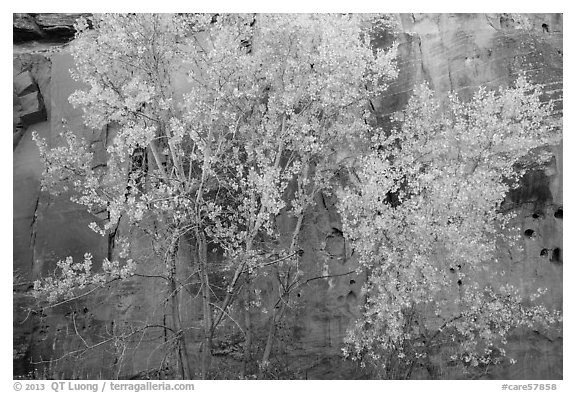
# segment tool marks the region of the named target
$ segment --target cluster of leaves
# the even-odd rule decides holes
[[[548,311],[540,305],[525,306],[512,287],[493,288],[479,278],[490,272],[498,272],[498,246],[513,245],[519,237],[505,232],[514,216],[499,209],[508,191],[517,186],[525,171],[517,163],[530,152],[539,151],[531,158],[537,163],[547,162],[551,155],[539,147],[557,143],[560,136],[557,128],[551,121],[551,105],[540,103],[541,89],[530,84],[522,74],[511,88],[489,91],[481,87],[469,102],[462,102],[454,94],[442,106],[426,84],[417,89],[404,112],[402,121],[388,133],[375,134],[373,150],[360,159],[356,175],[351,177],[356,183],[339,192],[339,210],[342,216],[345,236],[351,243],[369,277],[364,289],[366,303],[362,317],[350,332],[346,352],[357,359],[378,364],[384,377],[406,378],[416,364],[420,364],[440,347],[452,349],[451,360],[474,366],[496,362],[502,358],[507,335],[514,328],[539,322],[547,327],[560,319],[559,313]]]
[[[97,128],[112,124],[118,128],[109,153],[106,175],[99,179],[90,168],[91,155],[86,146],[71,133],[66,134],[67,145],[53,150],[40,149],[47,163],[45,185],[53,187],[68,178],[82,196],[75,200],[94,211],[109,210],[111,219],[101,230],[109,232],[123,215],[138,223],[150,214],[174,227],[199,226],[232,257],[262,227],[271,235],[274,231],[274,218],[287,204],[283,197],[289,182],[298,180],[298,191],[289,205],[294,214],[300,214],[311,202],[311,192],[304,190],[313,186],[315,192],[324,187],[334,165],[335,151],[338,146],[363,137],[369,129],[364,119],[368,115],[367,102],[386,88],[386,80],[395,76],[394,51],[374,53],[369,44],[369,35],[362,29],[367,20],[357,15],[258,15],[257,24],[254,15],[222,15],[215,21],[208,15],[137,15],[96,15],[92,32],[81,20],[77,26],[79,33],[72,47],[76,63],[75,78],[89,85],[89,89],[75,92],[69,101],[84,108],[86,125]],[[156,163],[147,170],[147,186],[144,191],[136,184],[142,173],[131,171],[127,163],[138,149],[146,149]],[[313,175],[302,175],[312,165],[316,168]]]
[[[86,252],[82,262],[74,262],[73,258],[69,256],[64,260],[57,261],[57,268],[59,271],[54,277],[49,276],[42,280],[38,280],[34,282],[34,294],[36,297],[43,298],[47,295],[46,301],[50,303],[54,303],[63,298],[71,299],[77,295],[77,290],[82,290],[87,287],[101,287],[113,281],[120,279],[125,279],[132,276],[135,269],[135,265],[132,259],[128,259],[122,267],[118,261],[109,261],[105,259],[102,264],[102,272],[96,273],[92,271],[92,255]]]

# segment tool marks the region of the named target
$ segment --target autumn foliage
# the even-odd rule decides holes
[[[371,364],[384,378],[409,378],[412,368],[439,353],[448,361],[460,361],[468,367],[497,363],[505,354],[506,337],[513,328],[541,323],[550,327],[560,316],[537,305],[525,305],[512,287],[493,288],[475,279],[474,272],[492,268],[498,248],[512,240],[503,234],[513,214],[500,212],[501,203],[523,174],[517,163],[536,148],[556,143],[559,133],[551,121],[550,107],[539,102],[540,90],[521,76],[513,87],[492,92],[481,88],[468,103],[453,96],[441,104],[427,86],[420,87],[391,130],[374,127],[371,100],[380,97],[396,74],[396,47],[374,50],[370,42],[374,30],[389,27],[386,17],[371,15],[202,15],[132,14],[95,16],[92,29],[80,19],[76,39],[70,47],[77,66],[72,75],[87,86],[70,97],[70,103],[83,109],[86,126],[99,129],[107,126],[113,135],[105,168],[94,166],[92,148],[71,130],[64,131],[62,147],[52,148],[36,136],[45,165],[44,187],[52,192],[73,191],[73,199],[93,213],[106,211],[106,221],[90,224],[93,231],[112,238],[116,246],[99,272],[93,272],[90,253],[79,264],[68,258],[58,263],[59,273],[35,283],[36,297],[54,303],[77,297],[117,280],[134,279],[145,272],[129,242],[130,236],[146,236],[153,246],[154,274],[164,277],[169,284],[163,296],[170,301],[172,312],[170,330],[178,344],[174,350],[175,367],[183,378],[210,377],[212,343],[224,321],[232,320],[242,331],[245,349],[239,376],[247,378],[254,362],[265,378],[277,326],[293,298],[290,291],[301,282],[299,236],[306,212],[313,208],[319,192],[336,192],[345,235],[367,275],[362,317],[350,329],[344,353],[366,365]],[[178,248],[191,245],[196,275],[202,294],[202,361],[199,367],[190,362],[190,346],[179,312],[185,282],[178,274]],[[273,270],[278,273],[281,307],[265,310],[251,284]],[[254,353],[251,316],[254,312],[268,315],[263,353]],[[276,224],[280,215],[292,216],[295,224],[288,241],[282,240]],[[349,172],[347,187],[342,188],[334,177]],[[214,291],[213,279],[226,281],[225,290]],[[218,264],[208,257],[208,250],[217,250]],[[232,316],[244,313],[247,317],[239,322]],[[547,158],[544,152],[534,159],[539,162]],[[131,229],[118,234],[119,226]]]

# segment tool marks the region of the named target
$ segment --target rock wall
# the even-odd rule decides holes
[[[13,13],[13,42],[19,43],[36,40],[37,41],[64,42],[68,41],[73,38],[75,33],[74,24],[77,18],[84,16],[90,21],[91,14],[77,14],[45,13]]]
[[[166,290],[164,283],[154,279],[134,279],[101,292],[95,297],[48,310],[43,315],[28,315],[24,310],[31,281],[54,269],[56,261],[70,255],[79,258],[89,250],[97,262],[108,254],[108,241],[88,229],[86,224],[103,218],[91,215],[65,197],[53,198],[40,191],[41,164],[30,131],[35,130],[55,147],[59,142],[58,134],[65,125],[90,140],[100,163],[105,163],[105,149],[111,138],[111,130],[89,130],[83,126],[81,112],[68,105],[68,96],[80,86],[70,78],[68,71],[74,64],[65,45],[31,50],[28,46],[14,46],[14,77],[30,78],[44,99],[47,120],[20,126],[21,138],[14,142],[14,229],[14,266],[16,285],[14,296],[14,375],[25,375],[38,368],[41,377],[90,378],[172,377],[161,370],[154,375],[149,372],[163,360],[159,348],[167,337],[162,328],[133,334],[136,344],[128,348],[109,346],[93,352],[80,364],[71,356],[61,360],[58,369],[46,364],[31,365],[30,361],[47,360],[82,347],[80,336],[91,345],[118,334],[126,334],[132,322],[165,325],[171,314],[157,294]],[[466,97],[479,86],[508,86],[523,69],[530,79],[545,86],[547,99],[553,100],[558,114],[562,113],[562,15],[454,14],[404,14],[399,16],[399,32],[378,37],[376,45],[386,47],[396,40],[399,44],[399,76],[376,104],[379,123],[386,126],[389,115],[402,109],[416,84],[426,81],[441,95],[453,90]],[[347,327],[359,314],[363,278],[353,273],[356,265],[342,235],[340,222],[333,197],[322,195],[317,199],[317,207],[304,218],[302,269],[306,278],[319,277],[327,268],[334,278],[311,280],[295,294],[298,305],[289,311],[281,327],[273,358],[281,377],[320,379],[370,377],[355,364],[342,359],[340,350]],[[506,207],[518,211],[517,223],[523,233],[524,251],[503,250],[503,280],[517,284],[525,294],[543,286],[550,289],[544,301],[550,306],[562,308],[562,146],[554,146],[554,159],[544,168],[538,168],[525,175],[522,187],[507,196]],[[519,363],[492,370],[485,378],[562,379],[562,337],[547,336],[541,332],[519,332],[510,342],[510,350]],[[216,345],[218,354],[213,357],[217,378],[231,378],[241,352],[240,342],[232,335]],[[186,325],[201,326],[201,304],[183,299],[182,309]],[[272,305],[278,290],[274,279],[256,282],[265,304]],[[254,347],[262,349],[267,316],[254,315],[257,337]],[[135,238],[131,248],[146,256],[148,244],[145,238]],[[186,333],[191,343],[200,343],[198,330],[192,329]],[[293,223],[283,217],[278,224],[288,233]],[[190,275],[191,265],[182,262],[180,276]],[[189,250],[182,246],[179,257],[185,262],[189,259]],[[155,272],[151,263],[142,269],[152,276]],[[464,378],[447,370],[444,378]],[[199,344],[191,344],[190,353],[198,354]],[[125,235],[130,233],[130,228],[121,228]]]

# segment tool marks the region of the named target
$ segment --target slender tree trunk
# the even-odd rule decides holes
[[[263,354],[262,361],[259,372],[259,378],[264,378],[264,372],[267,367],[272,348],[272,344],[274,339],[276,324],[276,319],[277,309],[275,307],[269,323],[269,329],[265,349]]]
[[[227,293],[226,295],[219,313],[213,325],[211,334],[213,335],[215,329],[222,319],[228,307],[231,303],[234,297],[234,290],[240,276],[243,272],[246,265],[246,261],[244,261],[238,265],[235,271],[231,282],[227,289]],[[248,256],[251,250],[254,238],[260,229],[263,223],[262,214],[265,210],[265,206],[261,204],[258,214],[256,215],[257,219],[250,231],[250,233],[247,239],[246,249]],[[283,143],[282,139],[279,143],[279,147],[276,156],[274,167],[279,169],[283,151]],[[286,116],[283,116],[282,123],[281,134],[284,134],[286,129]]]
[[[207,247],[205,235],[199,231],[196,231],[196,237],[198,257],[200,272],[202,287],[203,319],[204,334],[203,341],[203,346],[201,368],[201,373],[202,379],[207,379],[210,367],[211,359],[211,340],[212,318],[212,313],[210,305],[211,301],[210,288],[210,283],[208,274],[207,251]]]
[[[248,271],[246,282],[247,282],[245,300],[246,298],[245,309],[246,327],[244,352],[243,357],[242,376],[245,376],[247,366],[251,356],[252,346],[251,311],[253,286],[250,275]],[[246,247],[247,255],[250,255],[252,249],[253,237],[250,237],[247,241]]]
[[[274,343],[277,323],[281,318],[284,311],[286,301],[282,300],[279,306],[274,308],[273,314],[270,319],[267,339],[265,349],[263,354],[261,366],[259,372],[259,378],[263,378],[265,372],[269,365],[268,363]]]
[[[270,322],[267,340],[263,356],[259,375],[263,378],[263,373],[267,367],[275,338],[276,328],[277,322],[281,319],[285,309],[289,293],[290,292],[286,292],[281,295],[279,306],[274,308]],[[296,247],[298,243],[298,238],[301,228],[304,216],[304,212],[301,212],[299,216],[293,232],[289,253],[290,255],[295,253]],[[289,275],[287,275],[285,288],[288,291],[289,285]]]
[[[177,284],[176,281],[176,259],[177,257],[179,238],[173,239],[168,252],[169,278],[170,303],[171,307],[173,327],[175,332],[177,335],[178,357],[181,367],[181,373],[182,379],[187,380],[192,379],[193,371],[189,359],[185,336],[181,323],[180,312],[180,307]]]
[[[241,374],[241,378],[244,379],[246,375],[247,371],[247,367],[251,357],[252,337],[252,331],[251,308],[251,303],[252,283],[250,282],[250,278],[248,278],[247,288],[245,296],[245,341]]]
[[[262,366],[260,370],[260,376],[262,377],[264,371],[268,364],[275,337],[277,320],[281,319],[288,299],[289,293],[289,271],[286,278],[285,292],[281,294],[279,309],[275,307],[270,322],[269,330],[266,344],[262,359]],[[303,206],[298,217],[296,225],[293,231],[289,252],[290,255],[294,254],[297,246],[303,220],[305,207]],[[307,160],[306,160],[303,168],[302,177],[298,182],[298,188],[303,187],[308,177],[309,165]]]

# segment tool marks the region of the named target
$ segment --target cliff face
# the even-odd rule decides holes
[[[27,316],[22,309],[28,302],[26,294],[31,288],[29,282],[54,269],[56,262],[69,255],[79,258],[88,251],[94,255],[94,261],[102,260],[108,254],[108,240],[95,234],[86,227],[89,222],[104,219],[90,214],[64,197],[54,198],[40,191],[41,164],[30,131],[35,130],[55,147],[59,142],[58,135],[64,125],[91,141],[97,160],[103,163],[113,130],[92,131],[83,126],[81,111],[71,107],[66,98],[80,86],[71,79],[68,70],[74,66],[66,47],[14,47],[14,77],[26,70],[43,98],[47,119],[34,118],[33,123],[16,127],[13,161],[14,225],[14,270],[18,281],[14,295],[14,345],[18,353],[14,366],[14,375],[23,375],[32,370],[29,360],[54,359],[63,351],[73,351],[82,347],[79,335],[91,345],[115,334],[125,334],[131,323],[166,324],[171,315],[157,294],[166,290],[164,283],[153,279],[132,280],[71,304],[47,310],[45,314]],[[399,15],[399,33],[379,37],[376,45],[387,46],[394,40],[399,43],[399,76],[376,104],[379,120],[385,126],[388,115],[404,108],[415,85],[425,81],[441,95],[453,90],[466,97],[481,85],[493,87],[510,85],[522,69],[532,81],[544,84],[548,100],[553,100],[557,113],[562,113],[562,14],[543,15],[428,14],[424,15]],[[327,270],[336,277],[311,281],[296,294],[299,305],[289,311],[279,331],[276,360],[293,374],[284,377],[315,378],[359,378],[367,376],[356,365],[342,359],[340,349],[348,325],[358,316],[363,278],[351,272],[357,266],[343,238],[334,198],[320,195],[316,208],[305,217],[302,237],[304,277],[315,278]],[[549,288],[544,302],[551,307],[562,308],[562,146],[554,146],[554,159],[546,167],[533,170],[524,177],[523,187],[507,196],[506,208],[518,210],[517,222],[523,234],[524,251],[501,250],[507,257],[502,265],[503,281],[515,283],[525,295],[540,287]],[[48,370],[54,377],[79,378],[129,378],[157,368],[161,361],[159,346],[166,339],[165,331],[159,329],[143,335],[133,333],[138,346],[92,351],[81,364],[71,356],[62,360],[59,369]],[[551,337],[539,332],[519,332],[510,342],[510,351],[519,363],[492,370],[486,377],[522,379],[562,379],[562,337]],[[221,372],[215,377],[228,378],[227,369],[241,351],[233,335],[217,343],[221,356],[213,356]],[[191,326],[201,326],[202,304],[188,300],[182,306],[184,320]],[[265,304],[274,303],[277,291],[275,279],[257,282]],[[270,316],[254,315],[258,337],[265,337],[265,323]],[[133,249],[146,256],[147,239],[133,239]],[[284,217],[278,223],[288,234],[293,223]],[[200,343],[199,333],[192,329],[188,334],[192,343]],[[191,273],[192,267],[183,262],[180,273],[184,277]],[[447,379],[464,377],[448,370],[442,376]],[[180,249],[180,257],[186,262],[189,249]],[[154,275],[152,264],[142,270]],[[190,353],[198,353],[199,345],[195,344]],[[430,378],[423,369],[419,377]],[[130,228],[119,228],[126,235]],[[15,97],[15,112],[19,110]]]
[[[36,40],[54,42],[66,42],[74,37],[75,32],[74,25],[76,19],[82,16],[90,18],[91,14],[67,14],[45,13],[13,13],[13,41],[20,43]]]

